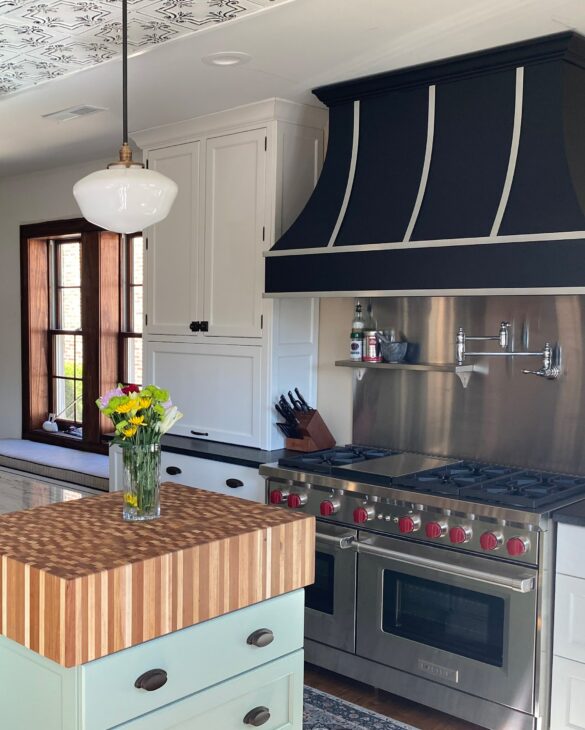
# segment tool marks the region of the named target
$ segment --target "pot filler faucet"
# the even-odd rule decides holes
[[[473,336],[467,335],[461,326],[458,331],[456,339],[456,362],[458,366],[464,365],[466,356],[502,356],[507,357],[518,356],[542,358],[542,367],[537,370],[522,369],[522,374],[531,374],[548,379],[557,379],[561,373],[560,362],[560,351],[558,347],[553,348],[549,342],[545,343],[543,350],[538,352],[520,351],[511,351],[507,349],[509,344],[509,334],[510,322],[501,321],[498,335],[490,336]],[[466,341],[498,341],[501,350],[493,352],[471,352],[466,350]]]

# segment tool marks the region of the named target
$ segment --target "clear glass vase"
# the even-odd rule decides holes
[[[131,521],[141,521],[154,519],[160,516],[160,443],[141,445],[124,445],[123,450],[124,476],[124,486],[123,519]]]

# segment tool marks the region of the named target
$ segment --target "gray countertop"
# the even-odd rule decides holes
[[[553,512],[552,516],[555,521],[559,523],[581,526],[585,527],[585,500],[576,502],[568,506]]]

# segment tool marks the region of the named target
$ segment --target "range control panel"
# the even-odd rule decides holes
[[[387,534],[396,535],[428,543],[446,546],[533,565],[538,564],[539,532],[525,527],[500,523],[469,515],[444,513],[440,510],[404,502],[398,504],[375,501],[347,492],[337,493],[337,491],[305,484],[288,484],[269,479],[267,483],[267,500],[270,504],[293,510],[301,510],[322,520]]]

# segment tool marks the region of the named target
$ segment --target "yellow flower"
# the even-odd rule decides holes
[[[124,502],[128,505],[132,507],[137,507],[137,496],[132,494],[133,493],[124,493]]]
[[[133,409],[133,405],[129,400],[128,402],[120,404],[120,405],[116,407],[115,411],[122,414],[127,413]]]
[[[122,432],[125,437],[129,438],[135,435],[137,431],[137,426],[132,425],[122,429]]]
[[[138,426],[143,424],[144,422],[144,417],[143,415],[141,416],[133,416],[129,418],[129,422],[133,425]]]
[[[152,399],[144,397],[140,397],[138,407],[140,409],[145,409],[149,408],[152,402]]]

